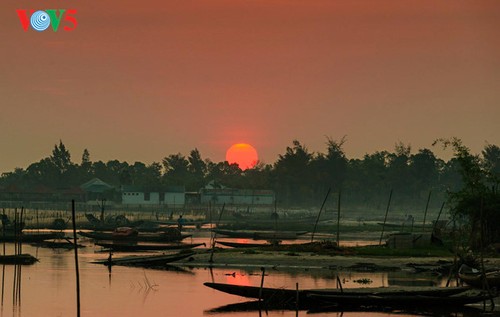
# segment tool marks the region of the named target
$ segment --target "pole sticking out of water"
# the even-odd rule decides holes
[[[212,247],[210,256],[209,261],[209,263],[213,263],[213,258],[216,241],[216,233],[213,233],[213,235],[211,241],[211,245]],[[216,228],[218,228],[219,225],[225,208],[225,203],[223,203],[222,209],[221,209],[218,220],[216,224]]]
[[[339,248],[340,244],[340,220],[341,202],[341,191],[339,188],[338,201],[338,208],[337,225],[337,238],[336,236],[337,241],[337,245]]]
[[[74,249],[75,261],[76,283],[77,305],[77,317],[80,317],[80,282],[79,275],[78,254],[77,238],[76,229],[75,201],[73,200],[72,200],[72,223],[73,227]]]
[[[4,299],[5,281],[5,264],[3,264],[2,267],[2,277],[1,296],[1,306],[3,309]],[[5,238],[5,227],[4,225],[2,229],[3,243],[3,255],[5,256],[6,251]],[[3,216],[5,219],[5,208],[3,208]]]
[[[314,239],[314,235],[321,215],[322,210],[326,202],[331,190],[331,188],[329,188],[322,204],[320,209],[318,213],[318,215],[314,226],[311,237],[311,243],[312,243]]]
[[[297,281],[296,286],[296,317],[298,317],[299,305],[299,284]]]
[[[425,225],[427,213],[431,196],[432,191],[429,191],[428,198],[426,203],[426,207],[425,207],[423,223],[422,228],[422,232],[425,232]]]
[[[392,197],[393,190],[391,189],[387,206],[385,215],[384,220],[382,227],[382,230],[379,242],[379,245],[381,245],[384,232],[385,226],[387,219],[389,209]]]
[[[259,300],[259,307],[262,299],[262,294],[264,281],[265,273],[265,267],[261,267],[262,274],[260,287],[259,292],[259,297],[258,302]]]
[[[440,208],[437,219],[436,220],[433,227],[433,234],[436,230],[436,228],[438,225],[441,214],[445,205],[445,202],[443,202]]]

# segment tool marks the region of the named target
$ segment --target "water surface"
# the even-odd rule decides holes
[[[201,268],[183,268],[167,270],[157,270],[114,266],[111,273],[104,265],[91,264],[93,260],[105,258],[107,254],[99,252],[99,248],[87,241],[86,248],[79,249],[81,304],[81,316],[176,316],[193,317],[215,315],[209,311],[220,306],[247,301],[245,299],[216,291],[203,286],[203,282],[216,282],[259,286],[261,281],[261,271],[226,268],[209,269]],[[22,253],[30,253],[41,261],[31,266],[22,266],[20,271],[16,272],[14,266],[4,266],[2,276],[3,286],[1,312],[0,316],[76,316],[76,291],[74,255],[73,251],[54,250],[25,245]],[[442,284],[442,280],[434,276],[426,275],[416,275],[409,272],[387,273],[358,273],[340,272],[339,277],[343,287],[371,287],[395,285],[435,285]],[[300,288],[337,288],[337,272],[318,273],[303,269],[290,272],[278,270],[268,270],[264,279],[264,286],[294,288],[298,282]],[[389,316],[393,313],[359,312],[345,312],[342,316]],[[267,316],[296,316],[296,311],[271,311],[261,313]],[[259,311],[227,313],[223,316],[259,316]],[[21,280],[19,299],[14,294],[14,278]],[[341,316],[338,312],[317,313],[312,316]],[[13,253],[13,244],[7,244],[7,254]],[[298,316],[310,315],[305,311],[299,311]],[[398,314],[398,316],[417,316],[414,314]]]

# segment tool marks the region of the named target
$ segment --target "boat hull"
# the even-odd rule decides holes
[[[204,243],[186,244],[179,243],[177,244],[165,244],[167,245],[159,244],[135,244],[113,243],[98,242],[95,244],[104,248],[114,250],[112,251],[129,252],[152,251],[170,250],[174,250],[191,249],[200,246],[205,245]]]
[[[254,286],[246,286],[218,283],[204,283],[205,286],[230,294],[249,298],[260,299],[273,303],[273,305],[284,305],[282,306],[296,305],[297,300],[301,307],[309,307],[317,305],[358,305],[366,303],[370,305],[386,305],[391,304],[409,305],[413,297],[419,299],[421,303],[426,301],[439,303],[439,301],[453,296],[457,296],[471,289],[467,287],[444,288],[428,287],[406,288],[385,287],[377,288],[333,289],[315,289],[299,290],[276,288],[261,288]],[[486,299],[483,294],[475,294],[480,297],[454,297],[448,300],[450,303],[456,305],[476,302]]]
[[[116,235],[111,232],[87,232],[79,231],[78,234],[85,237],[93,239],[99,241],[103,240],[108,241],[123,241],[146,242],[167,242],[180,241],[186,238],[192,236],[190,235],[183,234],[177,235],[172,235],[161,233],[150,233],[152,234],[144,233],[139,233],[138,235],[126,236],[122,236]]]

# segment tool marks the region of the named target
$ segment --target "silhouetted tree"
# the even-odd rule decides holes
[[[203,160],[199,151],[195,147],[195,149],[191,151],[188,160],[189,164],[188,165],[188,171],[190,175],[189,179],[186,185],[186,189],[193,191],[197,191],[202,188],[205,184],[205,177],[207,173],[207,163]]]
[[[180,186],[185,185],[185,181],[189,175],[188,168],[189,162],[182,154],[178,153],[179,154],[173,154],[166,157],[161,161],[165,170],[165,174],[163,176],[163,180],[164,184],[171,186],[172,185]]]
[[[498,187],[500,183],[500,147],[495,145],[487,144],[482,152],[483,158],[483,166],[486,172],[487,183],[494,187],[495,191],[498,191]]]
[[[285,155],[279,155],[279,160],[275,163],[274,168],[276,175],[276,189],[278,192],[278,197],[282,197],[282,199],[287,205],[292,204],[302,204],[311,202],[311,185],[309,181],[311,178],[309,171],[309,166],[312,160],[313,156],[305,146],[301,145],[299,141],[295,140],[293,142],[293,147],[287,147]]]
[[[485,238],[484,245],[493,242],[500,241],[500,233],[498,229],[500,226],[500,218],[497,213],[500,209],[500,195],[495,189],[488,186],[488,171],[482,168],[480,156],[471,154],[469,149],[457,138],[450,139],[439,139],[434,142],[439,143],[445,148],[451,147],[454,152],[454,156],[459,165],[459,172],[462,177],[463,183],[463,187],[458,191],[449,193],[449,201],[452,214],[455,219],[464,219],[470,230],[470,234],[469,245],[473,248],[477,248],[479,244],[481,232]]]

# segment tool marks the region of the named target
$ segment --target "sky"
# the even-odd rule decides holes
[[[349,159],[384,150],[392,150],[397,142],[411,145],[414,153],[420,148],[430,148],[441,157],[450,155],[431,145],[436,138],[458,137],[476,154],[487,144],[500,144],[500,1],[396,0],[392,1],[356,0],[198,0],[87,1],[79,0],[1,0],[0,6],[0,173],[24,167],[50,155],[55,144],[62,140],[71,153],[74,162],[80,163],[83,149],[89,149],[91,161],[159,162],[167,155],[179,153],[186,155],[196,147],[203,157],[216,162],[224,161],[227,148],[236,143],[253,144],[264,163],[274,163],[296,139],[313,152],[325,152],[327,138],[339,140],[346,135],[345,151]],[[15,9],[37,10],[54,9],[76,9],[77,29],[65,32],[62,26],[72,26],[64,18],[58,31],[24,31]]]

